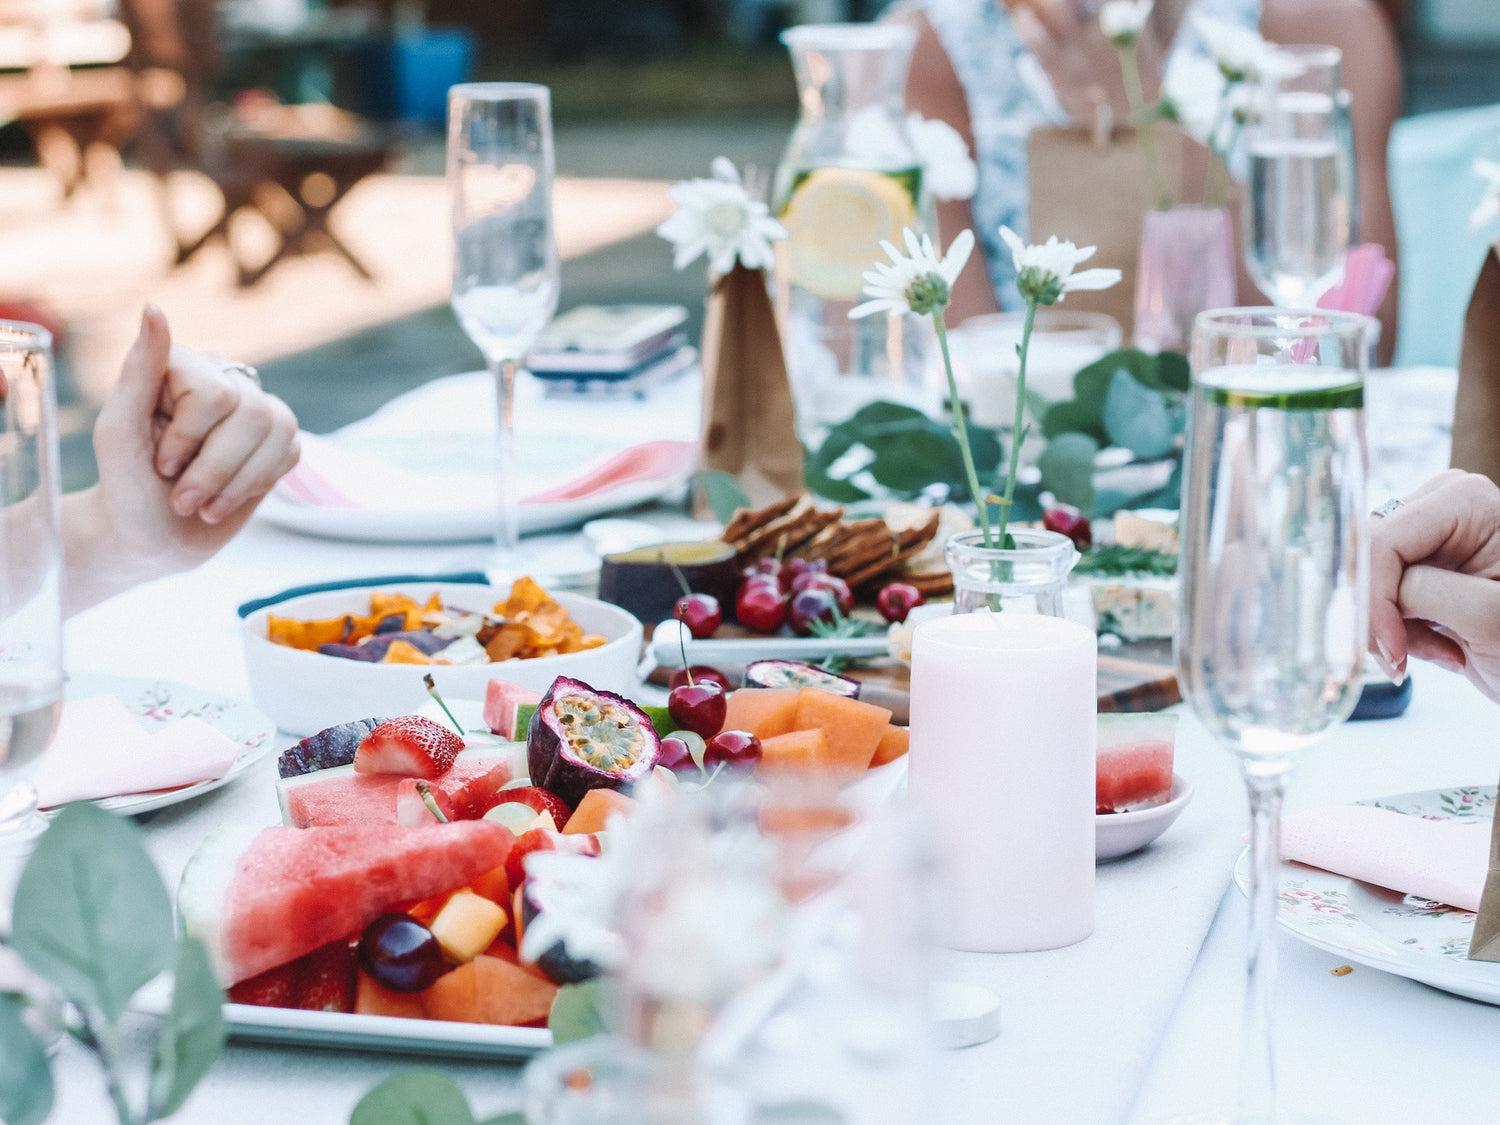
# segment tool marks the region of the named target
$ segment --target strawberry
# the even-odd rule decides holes
[[[354,945],[345,939],[328,944],[293,963],[297,968],[297,987],[289,1006],[304,1010],[339,1012],[353,1012],[356,989],[356,953]]]
[[[565,802],[550,791],[537,786],[524,786],[500,791],[497,795],[496,805],[509,802],[519,802],[539,813],[550,813],[556,826],[560,829],[564,827],[571,815],[571,810]]]
[[[371,730],[360,743],[355,753],[353,762],[356,773],[382,773],[430,779],[438,777],[447,772],[464,746],[464,739],[452,730],[424,717],[410,715],[388,720]]]
[[[557,850],[561,834],[540,828],[521,833],[508,855],[505,864],[505,872],[509,887],[520,888],[525,878],[525,857],[533,852]]]
[[[259,1006],[290,1007],[296,984],[298,961],[274,968],[231,986],[227,991],[230,1002]]]

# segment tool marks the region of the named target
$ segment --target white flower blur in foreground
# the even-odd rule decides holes
[[[1170,59],[1163,77],[1162,94],[1168,111],[1188,135],[1201,144],[1219,150],[1213,133],[1221,120],[1221,102],[1225,95],[1227,83],[1218,65],[1204,57],[1176,52]]]
[[[1010,227],[1002,226],[999,232],[1002,239],[1011,250],[1017,275],[1017,285],[1023,297],[1040,305],[1051,305],[1059,302],[1068,291],[1108,289],[1123,278],[1120,269],[1098,268],[1075,273],[1076,267],[1093,256],[1097,248],[1093,246],[1080,248],[1071,242],[1060,242],[1054,234],[1045,244],[1027,245]]]
[[[952,286],[971,254],[974,244],[973,231],[965,229],[955,237],[946,255],[939,259],[929,236],[918,237],[910,228],[903,228],[903,238],[909,254],[903,255],[892,243],[882,240],[880,245],[890,259],[890,263],[878,261],[863,276],[867,283],[862,293],[870,299],[850,310],[849,317],[855,319],[882,312],[895,315],[909,311],[922,315],[938,312],[948,304]]]
[[[1144,29],[1153,9],[1154,0],[1106,0],[1099,11],[1099,22],[1102,33],[1116,47],[1125,48],[1132,45]]]
[[[767,204],[752,199],[733,164],[721,155],[711,163],[712,178],[680,181],[668,191],[678,209],[656,229],[658,234],[674,244],[674,266],[679,270],[707,252],[711,269],[718,274],[727,274],[737,260],[748,269],[765,269],[773,264],[771,242],[788,234],[780,222],[770,216]]]
[[[1470,228],[1475,230],[1500,217],[1500,163],[1479,157],[1472,165],[1475,174],[1486,181],[1486,191],[1480,202],[1470,216]]]
[[[1189,15],[1192,25],[1228,82],[1239,82],[1286,78],[1300,74],[1303,68],[1296,58],[1267,42],[1256,31],[1207,16],[1193,10]]]
[[[631,818],[614,815],[607,820],[607,844],[598,857],[555,851],[536,851],[526,857],[525,864],[531,883],[528,894],[539,911],[525,928],[519,952],[523,960],[533,962],[560,941],[571,959],[591,961],[607,972],[623,964],[627,950],[618,929],[623,898],[630,885],[628,862],[633,849]]]
[[[938,200],[970,199],[977,189],[978,171],[965,140],[951,125],[939,119],[926,119],[917,114],[910,114],[907,119],[908,132],[921,163],[924,187]]]

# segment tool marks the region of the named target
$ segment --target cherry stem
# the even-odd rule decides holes
[[[464,732],[462,727],[436,688],[433,677],[430,673],[423,676],[423,681],[429,694],[439,705],[457,732],[462,736]]]
[[[689,631],[686,623],[679,619],[679,646],[688,687],[695,686],[691,670],[691,666],[685,651],[685,636]]]
[[[682,590],[684,597],[690,596],[694,593],[677,564],[671,560],[667,559],[663,549],[657,553],[659,560],[667,565]]]
[[[439,823],[448,824],[448,820],[437,803],[428,784],[425,780],[417,780],[415,788],[426,806]]]

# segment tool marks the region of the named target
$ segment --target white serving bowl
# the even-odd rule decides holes
[[[1169,800],[1164,804],[1128,812],[1096,814],[1096,862],[1116,859],[1143,849],[1165,832],[1178,817],[1192,797],[1194,790],[1192,784],[1174,772]]]
[[[577,678],[599,689],[628,694],[635,689],[644,630],[637,618],[617,606],[584,596],[560,592],[553,595],[586,632],[608,637],[606,645],[578,653],[494,663],[456,666],[366,663],[288,647],[268,640],[268,618],[272,615],[302,619],[324,619],[348,613],[367,615],[371,592],[403,593],[421,603],[436,590],[446,605],[483,611],[508,598],[508,590],[472,584],[418,583],[383,585],[305,595],[253,612],[242,622],[242,639],[253,702],[287,732],[303,737],[346,720],[413,713],[430,699],[422,680],[430,672],[440,693],[460,699],[483,699],[488,680],[504,679],[544,693],[559,674]]]

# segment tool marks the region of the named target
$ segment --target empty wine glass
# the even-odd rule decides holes
[[[553,231],[551,198],[554,162],[549,89],[528,83],[476,83],[453,86],[449,92],[447,172],[452,194],[453,264],[451,303],[461,327],[480,349],[495,379],[499,421],[497,571],[507,578],[516,578],[519,523],[514,440],[514,388],[522,358],[556,311],[559,289],[559,264]]]
[[[1233,308],[1199,314],[1191,343],[1192,401],[1184,474],[1181,560],[1182,604],[1174,653],[1184,696],[1214,737],[1234,754],[1245,776],[1251,808],[1250,925],[1241,1061],[1240,1123],[1276,1121],[1270,1002],[1274,983],[1279,821],[1286,778],[1296,755],[1348,716],[1358,698],[1367,632],[1369,564],[1363,395],[1374,322],[1358,314]]]
[[[62,551],[58,446],[50,335],[40,327],[0,321],[0,555],[4,555],[0,571],[0,932],[8,927],[10,903],[19,869],[45,824],[37,810],[37,791],[24,774],[50,743],[61,706],[63,680],[61,618]]]

